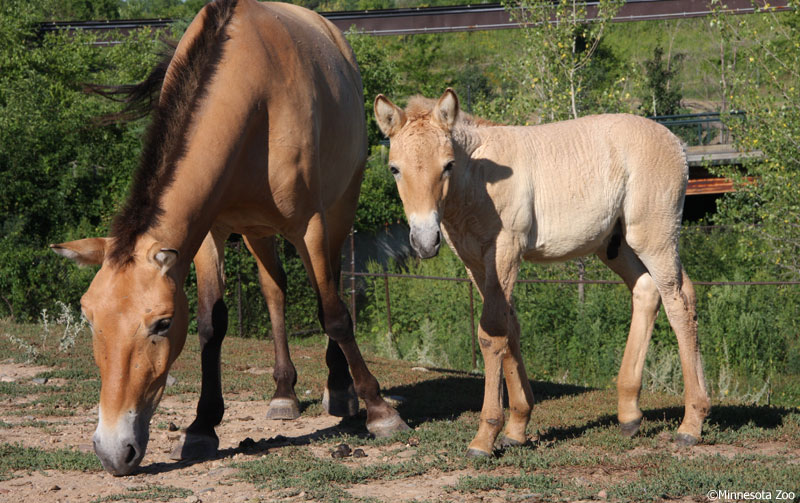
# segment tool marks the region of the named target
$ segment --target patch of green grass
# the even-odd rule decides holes
[[[0,444],[0,480],[10,478],[11,472],[21,470],[46,470],[75,471],[97,471],[101,469],[100,463],[94,454],[86,453],[67,449],[45,450],[36,448],[24,447],[18,444]]]
[[[614,486],[609,492],[609,496],[625,500],[647,501],[665,499],[671,500],[688,496],[702,496],[711,490],[747,491],[774,490],[794,491],[800,478],[800,466],[786,462],[785,458],[779,457],[748,455],[729,458],[715,456],[701,456],[691,459],[671,457],[643,469],[635,480]]]
[[[154,501],[166,502],[178,498],[185,498],[193,493],[189,490],[172,486],[152,485],[128,488],[125,493],[118,494],[107,496],[93,500],[92,503],[101,503],[111,501],[129,501],[133,500]]]
[[[0,382],[0,395],[7,397],[16,396],[24,396],[36,394],[42,391],[43,388],[32,385],[31,384],[14,382]]]
[[[545,474],[527,473],[521,471],[519,475],[513,476],[498,476],[481,474],[477,476],[463,476],[459,480],[452,488],[453,490],[472,493],[478,491],[502,490],[511,488],[516,489],[523,489],[527,491],[532,491],[543,496],[548,496],[553,494],[557,491],[562,488],[562,484],[551,476]]]

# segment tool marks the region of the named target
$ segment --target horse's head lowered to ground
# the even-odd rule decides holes
[[[453,89],[447,89],[438,101],[416,97],[411,99],[405,112],[382,95],[376,96],[374,110],[378,125],[391,142],[389,157],[389,167],[394,176],[410,227],[410,243],[415,250],[423,259],[437,255],[442,240],[440,226],[443,202],[447,195],[450,177],[459,164],[452,139],[453,130],[459,117],[459,101]]]
[[[164,248],[153,240],[141,239],[129,260],[122,262],[113,261],[107,252],[113,241],[107,238],[90,238],[51,246],[55,252],[82,265],[102,265],[81,301],[82,312],[92,326],[94,355],[101,374],[101,387],[98,424],[93,440],[95,450],[105,469],[116,475],[129,474],[141,461],[145,453],[149,437],[149,422],[165,388],[168,370],[182,350],[186,338],[188,321],[188,303],[181,284],[176,281],[174,267],[179,256],[176,250]]]

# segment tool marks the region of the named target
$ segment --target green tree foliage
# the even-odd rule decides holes
[[[739,47],[738,64],[729,61],[730,88],[736,90],[728,96],[733,108],[747,111],[746,119],[732,117],[728,122],[740,151],[760,152],[762,156],[747,165],[747,174],[756,178],[756,183],[747,183],[740,172],[720,171],[742,182],[737,193],[724,199],[720,206],[719,221],[753,228],[760,237],[749,248],[751,254],[765,254],[788,278],[800,278],[800,153],[800,1],[789,1],[790,9],[782,14],[768,7],[758,16],[717,16],[713,22],[721,32],[726,43]]]
[[[516,90],[505,111],[518,123],[545,122],[574,118],[597,111],[609,112],[624,109],[626,76],[616,74],[613,54],[602,46],[602,38],[607,26],[621,5],[620,0],[603,0],[598,3],[596,19],[588,21],[586,4],[573,0],[559,0],[555,2],[525,1],[518,3],[509,3],[506,7],[514,20],[523,24],[523,42],[511,55],[507,67],[509,71],[508,78],[520,82]]]
[[[675,83],[675,78],[679,71],[679,65],[682,55],[676,55],[666,61],[664,59],[664,52],[661,46],[654,47],[652,58],[644,61],[645,73],[645,85],[643,89],[642,104],[643,111],[648,115],[670,115],[679,113],[682,96],[680,89]]]
[[[0,311],[24,318],[31,317],[60,298],[77,299],[90,271],[79,270],[59,259],[47,249],[47,243],[104,233],[107,223],[127,185],[130,174],[135,166],[140,142],[141,124],[95,127],[91,118],[111,110],[111,103],[83,94],[81,82],[135,81],[143,77],[154,61],[158,42],[148,32],[131,36],[129,43],[105,49],[92,45],[93,35],[37,34],[37,21],[47,15],[48,2],[3,2],[0,12],[0,181],[0,292],[5,301]],[[59,285],[58,295],[45,286]]]

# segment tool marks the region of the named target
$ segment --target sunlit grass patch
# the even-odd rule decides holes
[[[687,496],[701,496],[712,490],[750,491],[773,490],[796,491],[798,480],[800,480],[800,465],[786,462],[786,458],[780,457],[747,455],[728,458],[717,455],[692,458],[678,457],[662,458],[661,462],[642,469],[636,480],[617,485],[609,490],[609,495],[624,500],[634,499],[639,501],[681,498]]]
[[[164,502],[179,498],[185,498],[193,493],[189,490],[172,486],[156,485],[145,485],[147,486],[133,487],[129,488],[123,493],[106,496],[92,500],[92,503],[100,503],[114,501],[128,501],[135,500]]]
[[[39,470],[80,471],[84,472],[101,470],[101,466],[94,453],[85,453],[68,449],[48,450],[26,447],[16,444],[0,444],[0,480],[10,478],[13,471]]]

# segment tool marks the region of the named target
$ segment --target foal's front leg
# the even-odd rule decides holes
[[[480,322],[478,335],[485,366],[485,382],[484,399],[478,432],[470,444],[468,451],[468,456],[487,456],[492,452],[495,442],[505,422],[503,407],[503,396],[502,379],[504,373],[509,393],[510,416],[502,442],[506,445],[519,445],[526,440],[525,432],[533,404],[533,397],[521,357],[519,345],[519,325],[516,319],[511,296],[519,265],[518,254],[508,252],[513,246],[501,246],[504,242],[498,238],[498,248],[492,249],[486,258],[484,270],[470,268],[471,273],[483,296],[484,304]]]

